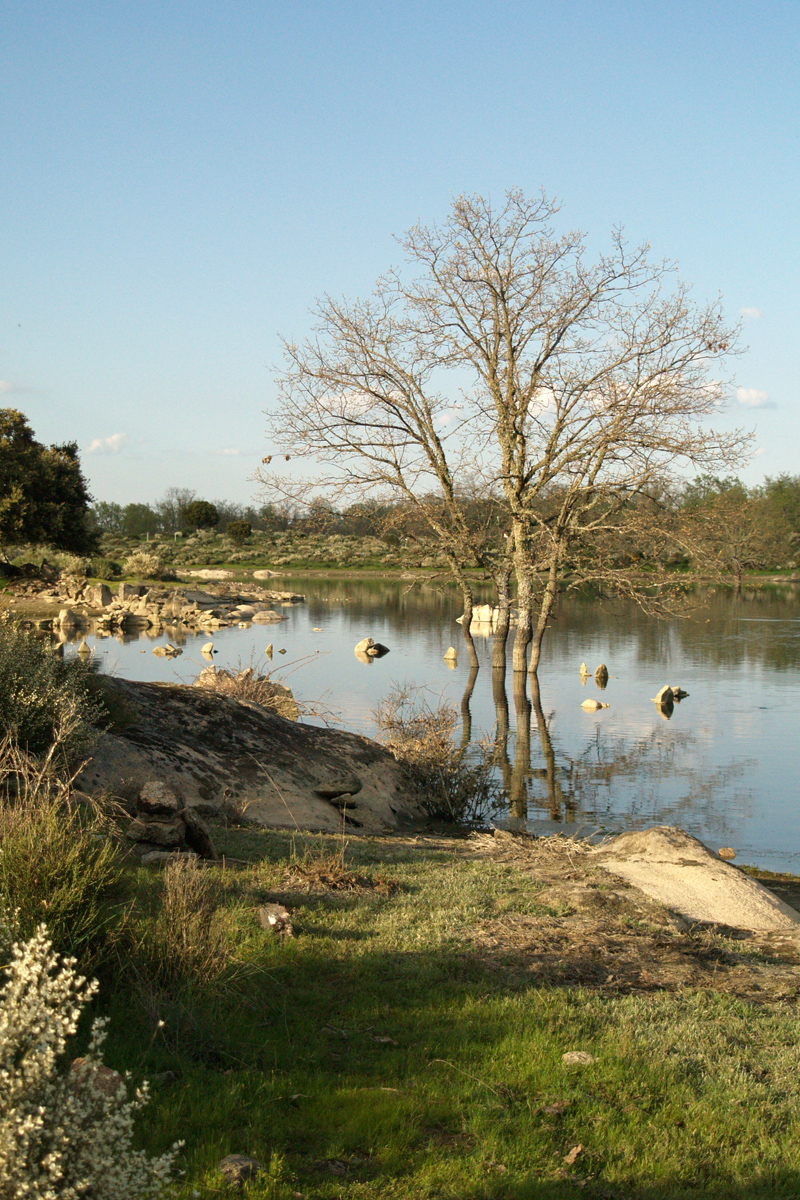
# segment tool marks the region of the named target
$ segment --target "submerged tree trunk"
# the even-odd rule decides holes
[[[555,753],[541,703],[538,678],[534,673],[531,677],[531,694],[533,711],[536,717],[541,746],[545,764],[545,779],[546,783],[549,813],[552,819],[558,820],[562,817],[563,803],[563,793],[556,761]]]
[[[493,760],[494,764],[500,768],[506,793],[510,796],[512,772],[508,754],[509,718],[509,708],[505,682],[505,669],[493,669],[492,676],[492,688],[496,717]]]
[[[531,573],[526,563],[517,568],[517,590],[518,609],[516,635],[514,642],[512,661],[514,674],[527,671],[527,650],[532,638],[532,619],[533,589]]]
[[[462,732],[459,750],[462,755],[467,749],[471,741],[472,733],[472,724],[470,703],[478,673],[478,664],[472,666],[461,702],[460,707],[462,722]]]
[[[467,651],[471,669],[477,670],[479,663],[477,653],[470,629],[473,611],[473,596],[472,591],[468,584],[462,579],[461,584],[464,608],[462,624],[462,633],[467,647]]]
[[[492,654],[492,667],[496,670],[505,670],[506,662],[506,649],[510,625],[510,587],[511,564],[507,563],[495,576],[497,595],[498,618],[494,627],[494,632]]]
[[[527,782],[531,771],[530,742],[531,704],[527,692],[527,677],[524,672],[514,672],[512,687],[516,718],[516,742],[514,763],[511,774],[511,784],[509,790],[510,816],[522,821],[527,820],[528,806]]]
[[[541,648],[544,635],[558,592],[558,568],[556,556],[554,555],[548,574],[548,578],[540,606],[536,628],[532,635],[532,644],[529,671],[532,677],[537,675],[541,655]]]

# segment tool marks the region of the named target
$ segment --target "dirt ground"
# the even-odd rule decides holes
[[[410,841],[424,854],[429,849],[447,847],[454,855],[507,863],[531,880],[531,891],[539,911],[533,914],[514,912],[476,922],[465,938],[465,951],[487,969],[545,984],[577,985],[609,993],[643,993],[701,988],[716,990],[762,1004],[794,1003],[800,996],[800,942],[775,934],[759,934],[701,923],[689,923],[594,864],[591,845],[558,836],[544,838],[520,837],[497,831],[456,839],[428,835],[411,839],[396,836],[379,840],[383,859],[388,865],[395,850],[407,855]],[[800,879],[747,870],[788,903],[800,906]]]

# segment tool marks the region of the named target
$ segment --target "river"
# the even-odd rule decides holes
[[[538,691],[514,686],[510,669],[504,682],[491,670],[491,638],[476,637],[481,669],[471,675],[459,624],[460,599],[452,587],[416,586],[401,580],[287,575],[270,580],[270,586],[304,592],[307,602],[280,609],[287,619],[279,624],[224,628],[213,634],[216,666],[269,668],[291,687],[311,722],[324,720],[374,736],[374,710],[395,684],[413,683],[434,707],[441,697],[459,709],[459,741],[490,740],[508,804],[495,823],[543,832],[613,832],[663,823],[679,825],[714,848],[734,847],[737,862],[800,874],[800,737],[800,593],[789,586],[748,590],[738,597],[708,589],[689,617],[654,621],[629,604],[580,599],[562,600],[545,640]],[[155,638],[87,638],[104,670],[132,679],[191,681],[207,663],[199,653],[208,633],[181,639],[182,657],[167,660],[152,655],[153,645],[177,639],[173,629]],[[689,693],[668,718],[650,701],[663,684],[679,685]],[[357,661],[352,647],[366,635],[388,646],[391,653],[368,664]],[[604,690],[578,674],[584,660],[592,673],[600,662],[607,664],[610,679]],[[580,703],[589,696],[610,706],[596,713],[585,713]],[[459,650],[455,667],[443,661],[449,645]],[[272,663],[263,654],[270,641],[274,647]]]

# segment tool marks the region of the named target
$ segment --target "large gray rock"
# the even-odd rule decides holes
[[[759,932],[785,933],[800,939],[800,914],[756,881],[735,867],[726,863],[694,837],[675,827],[661,826],[644,831],[622,834],[596,850],[592,860],[594,864],[635,886],[647,895],[690,920],[714,923]]]
[[[126,712],[126,724],[118,733],[104,732],[80,778],[81,789],[94,794],[105,791],[134,802],[145,784],[157,778],[178,794],[187,806],[211,813],[230,802],[241,807],[249,820],[261,825],[337,832],[343,822],[336,805],[316,793],[318,789],[361,781],[356,813],[350,820],[366,833],[390,829],[423,815],[416,798],[410,795],[402,768],[384,746],[354,733],[293,723],[257,704],[239,701],[203,687],[136,682],[110,678],[107,683]]]
[[[146,783],[141,789],[138,797],[137,808],[140,814],[176,815],[183,806],[177,794],[162,781],[154,780]]]

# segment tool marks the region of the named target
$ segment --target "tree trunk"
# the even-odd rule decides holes
[[[471,742],[472,726],[470,703],[478,673],[478,666],[473,664],[461,701],[460,708],[462,720],[462,733],[459,751],[462,756]]]
[[[536,629],[533,633],[529,673],[533,676],[537,675],[540,659],[542,642],[551,612],[558,594],[558,572],[557,559],[554,554],[549,570],[547,584],[541,601]]]
[[[742,564],[738,558],[733,558],[731,569],[732,570],[734,586],[734,595],[738,596],[741,592],[742,576]]]
[[[514,643],[512,661],[514,674],[527,671],[527,649],[532,637],[532,616],[533,590],[530,570],[525,566],[517,567],[517,583],[518,621]]]
[[[495,579],[497,594],[498,619],[494,628],[494,633],[492,655],[492,667],[497,670],[505,671],[506,661],[506,648],[510,625],[510,594],[509,585],[511,570],[510,562],[497,574]]]
[[[538,677],[534,673],[531,677],[531,691],[533,711],[536,717],[542,751],[545,763],[545,776],[547,791],[549,816],[554,820],[561,820],[563,808],[563,791],[561,786],[555,753],[541,704]]]
[[[508,757],[509,709],[505,683],[505,668],[492,670],[492,689],[496,715],[496,720],[493,761],[500,768],[506,793],[510,795],[511,785],[511,765]]]
[[[511,784],[509,789],[510,815],[521,821],[527,820],[528,806],[527,782],[531,769],[530,742],[531,704],[527,694],[527,678],[524,672],[514,672],[512,688],[516,718],[516,737],[515,756],[511,774]]]
[[[464,608],[462,624],[462,633],[467,646],[467,651],[471,669],[477,669],[479,665],[477,653],[470,629],[473,610],[473,599],[472,590],[463,578],[461,584]]]

